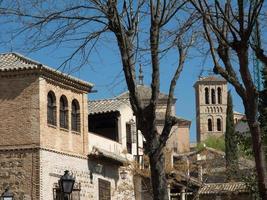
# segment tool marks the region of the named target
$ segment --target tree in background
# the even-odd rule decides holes
[[[202,20],[204,36],[209,48],[214,65],[213,69],[215,73],[220,75],[226,79],[235,89],[237,93],[241,98],[243,103],[246,116],[252,140],[252,146],[256,167],[259,192],[262,199],[267,199],[267,174],[266,159],[264,154],[263,141],[263,131],[262,131],[258,120],[259,98],[259,93],[252,79],[252,75],[250,69],[250,61],[249,59],[252,52],[255,51],[258,58],[262,60],[263,63],[267,63],[267,57],[261,47],[257,46],[254,48],[251,44],[253,30],[257,21],[261,22],[263,27],[263,20],[260,18],[266,16],[263,9],[264,4],[264,0],[247,1],[239,0],[237,2],[229,0],[223,1],[191,0],[191,3],[201,16]]]
[[[265,153],[265,157],[267,157],[267,67],[265,64],[264,67],[262,71],[263,89],[260,93],[259,100],[259,115],[260,113],[259,120],[260,124],[262,132],[263,132],[263,141]]]
[[[231,93],[232,92],[228,91],[227,100],[226,123],[225,142],[225,150],[226,166],[228,173],[229,171],[229,176],[231,176],[232,172],[236,172],[238,169],[238,149],[237,145],[238,143],[237,138],[235,132],[234,121],[233,110],[233,106]]]
[[[172,115],[172,106],[176,84],[184,65],[188,49],[192,45],[194,33],[193,29],[189,29],[195,20],[195,14],[188,14],[184,8],[187,1],[166,0],[162,1],[156,0],[137,0],[139,1],[129,0],[120,1],[114,0],[102,0],[60,1],[43,0],[39,1],[31,0],[22,0],[18,1],[3,1],[0,8],[0,13],[7,16],[11,19],[6,21],[17,23],[15,27],[19,27],[19,30],[13,30],[16,36],[21,35],[20,40],[24,40],[27,44],[31,44],[31,50],[38,50],[50,46],[58,48],[65,46],[70,47],[71,53],[63,64],[70,64],[74,60],[81,60],[81,64],[87,64],[90,58],[91,52],[96,51],[98,42],[105,43],[108,45],[113,44],[112,49],[117,49],[119,53],[126,83],[129,91],[130,101],[134,115],[136,116],[138,130],[141,131],[146,141],[144,149],[149,158],[151,174],[151,179],[154,200],[168,200],[168,193],[165,166],[164,148],[169,137],[173,126],[178,123],[178,119]],[[165,120],[163,129],[158,131],[156,121],[156,111],[159,100],[159,94],[161,82],[161,72],[167,69],[160,60],[169,53],[170,49],[173,51],[176,50],[177,60],[174,66],[173,74],[170,80],[167,107],[165,111]],[[137,88],[138,82],[136,75],[137,68],[140,63],[145,63],[151,73],[151,96],[148,102],[142,101],[142,97],[138,92]],[[101,49],[106,45],[101,45]],[[164,83],[168,80],[164,79]]]

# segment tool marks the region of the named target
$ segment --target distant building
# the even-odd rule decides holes
[[[254,161],[240,157],[238,161],[239,172],[231,174],[231,179],[229,182],[225,160],[225,153],[221,151],[207,147],[204,148],[187,153],[174,155],[174,168],[176,169],[169,175],[173,178],[171,188],[171,200],[189,200],[193,199],[206,200],[227,199],[246,200],[252,199],[252,191],[244,181],[244,177],[248,177],[252,174],[255,167]]]
[[[196,115],[197,137],[197,142],[203,141],[209,136],[221,136],[225,133],[226,121],[227,97],[227,84],[226,80],[215,76],[211,76],[205,77],[199,79],[194,85],[195,90],[196,110]]]
[[[177,124],[172,128],[170,136],[167,142],[166,147],[170,150],[176,153],[181,153],[190,151],[190,135],[189,137],[190,131],[191,121],[185,119],[177,116],[176,115],[175,107],[176,99],[174,99],[172,103],[171,115],[176,116],[178,119],[178,124]],[[168,95],[161,92],[159,94],[159,99],[158,104],[156,110],[156,118],[157,126],[159,133],[162,131],[164,124],[165,117],[165,113],[167,105]],[[149,101],[151,97],[151,88],[147,86],[140,84],[138,85],[137,86],[137,93],[142,102],[142,103],[146,104],[150,102]],[[118,99],[128,99],[129,101],[129,93],[128,91],[126,92],[121,94],[116,97]]]

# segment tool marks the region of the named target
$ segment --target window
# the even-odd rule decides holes
[[[212,120],[210,119],[208,119],[208,131],[212,131]]]
[[[50,91],[47,96],[47,123],[52,125],[56,125],[56,99],[55,94],[51,91]]]
[[[72,130],[75,131],[80,132],[80,109],[79,104],[77,100],[73,100],[72,103],[71,119],[72,121],[71,120],[72,126]]]
[[[207,88],[205,88],[205,103],[208,104],[209,104],[209,89]]]
[[[221,131],[221,119],[218,118],[217,121],[217,131]]]
[[[111,200],[111,186],[110,182],[102,179],[98,179],[99,187],[99,200]]]
[[[215,90],[213,88],[211,91],[211,103],[214,104],[215,104]]]
[[[68,129],[68,105],[67,98],[65,96],[61,96],[60,101],[60,127]]]
[[[89,132],[95,133],[103,137],[105,137],[117,142],[121,142],[121,138],[119,133],[118,122],[120,117],[120,113],[116,111],[116,112],[103,113],[93,114],[88,116],[88,121],[89,127],[88,125]]]
[[[218,104],[221,104],[222,102],[221,88],[219,88],[221,87],[217,88],[217,92]]]
[[[126,140],[127,152],[131,154],[132,152],[132,136],[131,125],[130,123],[126,123]]]

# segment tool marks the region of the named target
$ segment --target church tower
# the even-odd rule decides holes
[[[194,85],[195,90],[196,110],[196,116],[197,138],[197,143],[204,141],[207,137],[212,136],[220,136],[225,133],[226,123],[227,96],[227,83],[225,79],[214,76],[207,77],[203,77],[198,80]]]

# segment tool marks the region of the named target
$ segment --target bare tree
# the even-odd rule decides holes
[[[122,1],[110,0],[64,1],[57,2],[46,0],[41,1],[27,0],[1,4],[0,13],[7,15],[20,23],[21,29],[17,30],[17,35],[26,35],[26,41],[32,44],[32,50],[37,50],[51,45],[72,44],[74,47],[72,53],[65,62],[64,64],[69,63],[74,57],[81,56],[84,65],[99,40],[103,39],[104,35],[110,35],[110,31],[115,39],[120,53],[123,71],[130,95],[130,100],[133,111],[137,119],[138,128],[144,136],[147,144],[144,148],[150,160],[151,178],[154,200],[164,200],[168,198],[166,175],[164,170],[165,166],[163,150],[168,139],[172,128],[178,121],[175,116],[171,116],[171,108],[174,96],[174,91],[177,81],[183,68],[189,46],[193,43],[192,36],[186,37],[184,33],[192,32],[189,28],[195,20],[194,15],[188,15],[183,8],[187,1],[165,0],[140,0],[136,1],[132,0],[126,0]],[[161,67],[160,58],[166,54],[169,49],[174,47],[178,48],[177,59],[178,57],[177,67],[170,81],[168,100],[165,116],[165,123],[162,132],[159,132],[156,126],[156,110],[159,98],[160,82],[160,69]],[[152,72],[151,91],[152,94],[149,102],[145,105],[138,95],[136,75],[137,60],[142,60],[142,58],[149,60]]]
[[[260,195],[262,199],[267,199],[267,172],[262,139],[262,134],[258,120],[258,103],[259,93],[253,82],[249,64],[249,56],[252,51],[250,43],[252,37],[252,33],[256,23],[263,9],[262,9],[264,1],[262,0],[248,1],[238,0],[236,3],[229,0],[223,1],[216,0],[211,2],[206,0],[191,0],[192,4],[202,17],[203,20],[204,34],[209,46],[214,65],[214,72],[220,75],[233,85],[236,91],[241,98],[242,99],[252,139],[253,149],[256,164],[256,168],[258,179],[258,184]],[[263,50],[256,48],[257,56],[264,62]]]

